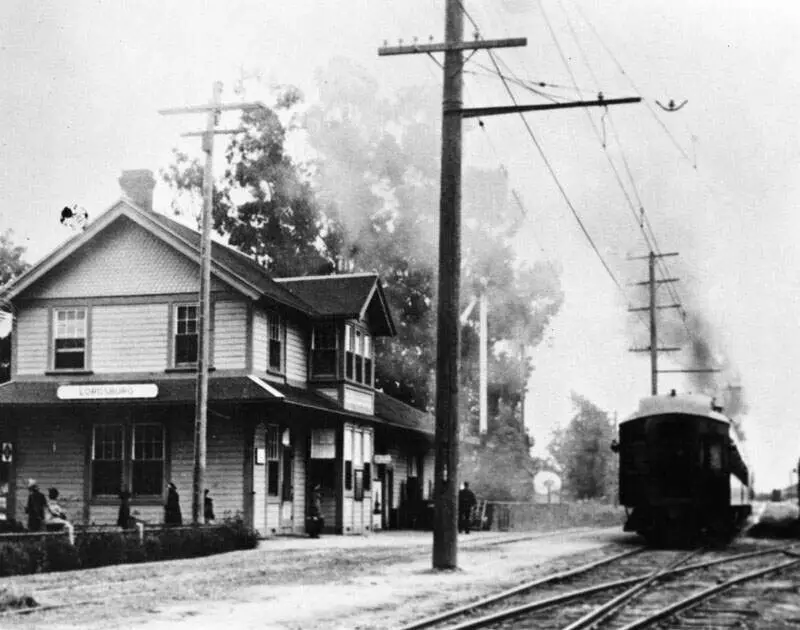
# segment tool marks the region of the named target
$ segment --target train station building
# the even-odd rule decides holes
[[[14,312],[11,380],[0,386],[0,518],[23,521],[29,480],[35,479],[40,488],[56,487],[71,520],[80,524],[115,524],[121,489],[132,492],[132,513],[149,524],[162,522],[166,483],[177,485],[185,521],[191,515],[200,252],[200,233],[152,210],[153,177],[149,171],[125,171],[120,179],[124,195],[95,221],[16,280],[0,297]],[[375,273],[275,279],[251,259],[219,243],[212,244],[211,332],[206,481],[218,517],[240,515],[263,535],[304,532],[311,492],[319,490],[327,532],[347,534],[413,525],[433,490],[433,418],[375,390],[375,338],[396,334],[381,283]]]

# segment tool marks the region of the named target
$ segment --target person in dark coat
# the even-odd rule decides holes
[[[133,526],[134,522],[131,516],[130,502],[131,494],[128,490],[123,490],[119,492],[120,504],[118,515],[117,525],[124,529],[128,529]]]
[[[168,493],[164,513],[164,521],[165,525],[169,525],[178,526],[182,525],[182,519],[179,500],[179,495],[176,487],[174,483],[170,482],[168,485]]]
[[[472,510],[477,503],[475,495],[469,488],[469,483],[464,481],[464,486],[459,492],[458,496],[459,526],[459,532],[470,533],[471,519]]]
[[[215,517],[213,504],[213,500],[209,494],[209,489],[205,489],[204,494],[204,518],[206,523],[210,523],[214,521]]]
[[[25,510],[28,516],[28,529],[31,531],[42,531],[44,524],[45,514],[47,507],[47,499],[40,490],[35,480],[31,479],[28,486],[29,494],[27,506]]]

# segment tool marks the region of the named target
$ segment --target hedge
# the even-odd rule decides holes
[[[256,548],[259,536],[238,518],[227,520],[218,525],[199,527],[167,528],[145,531],[144,540],[140,541],[136,531],[76,532],[75,546],[71,545],[65,536],[28,537],[9,540],[0,542],[0,577],[7,576],[91,568],[117,564],[199,557],[236,550]]]

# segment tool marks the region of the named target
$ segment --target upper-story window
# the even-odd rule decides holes
[[[268,334],[268,370],[282,372],[283,363],[282,358],[283,339],[282,322],[280,316],[276,314],[268,314],[267,320]]]
[[[311,374],[312,378],[323,377],[337,377],[337,331],[335,323],[315,324],[312,337],[311,366]]]
[[[347,379],[370,386],[372,385],[372,347],[370,335],[350,324],[346,324],[345,329],[345,373]]]
[[[86,326],[87,312],[85,308],[70,308],[68,309],[55,309],[54,314],[54,324],[53,328],[54,338],[54,356],[53,365],[55,369],[86,369]]]
[[[196,364],[198,356],[198,307],[195,305],[177,305],[175,308],[175,336],[174,341],[175,363],[176,366]]]

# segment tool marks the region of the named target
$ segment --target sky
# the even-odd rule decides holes
[[[485,129],[467,128],[464,150],[464,166],[504,167],[527,212],[517,245],[520,256],[531,261],[544,257],[561,263],[566,301],[542,344],[530,352],[535,365],[526,406],[526,421],[542,452],[553,431],[571,418],[570,392],[578,392],[622,420],[651,389],[648,356],[627,351],[648,344],[646,325],[627,312],[628,306],[644,306],[646,295],[626,285],[646,279],[646,262],[627,259],[647,252],[636,218],[642,206],[662,251],[680,253],[666,262],[685,310],[707,322],[708,341],[718,362],[727,365],[716,384],[741,388],[748,408],[743,423],[758,489],[787,486],[800,453],[800,428],[792,410],[800,408],[800,390],[794,380],[800,354],[799,250],[794,240],[800,229],[797,124],[800,85],[790,70],[800,65],[796,43],[800,6],[789,0],[756,3],[739,0],[620,0],[611,4],[576,0],[463,0],[483,38],[528,37],[527,47],[497,51],[506,75],[548,84],[544,92],[574,98],[642,96],[645,104],[530,114],[526,119],[548,162],[544,161],[518,115],[485,119]],[[202,116],[160,116],[160,108],[206,103],[214,80],[224,82],[224,100],[258,99],[268,83],[296,84],[313,104],[320,70],[334,57],[344,57],[364,68],[387,95],[404,86],[440,86],[441,69],[427,56],[378,57],[383,41],[443,39],[444,0],[296,0],[284,2],[173,0],[37,2],[7,0],[0,5],[0,99],[0,230],[11,229],[33,263],[71,235],[58,221],[61,207],[78,203],[94,218],[119,198],[118,177],[123,169],[167,167],[173,146],[197,155],[200,141],[179,134],[202,128]],[[503,83],[483,71],[492,65],[486,53],[476,53],[465,77],[465,105],[509,105]],[[697,384],[683,374],[661,374],[659,390],[696,391]],[[621,287],[616,286],[578,226],[560,185]],[[673,313],[659,311],[659,328],[667,339],[683,326]],[[661,357],[662,368],[677,369],[691,361],[686,354]],[[156,191],[156,206],[168,210],[169,194],[161,184]],[[543,102],[539,96],[514,86],[519,102]],[[656,103],[672,100],[687,104],[677,112],[663,112]],[[574,90],[563,60],[567,60],[581,94]],[[247,92],[236,94],[233,88],[243,75]],[[667,304],[673,299],[662,287],[659,302]],[[467,20],[467,38],[476,29]]]

